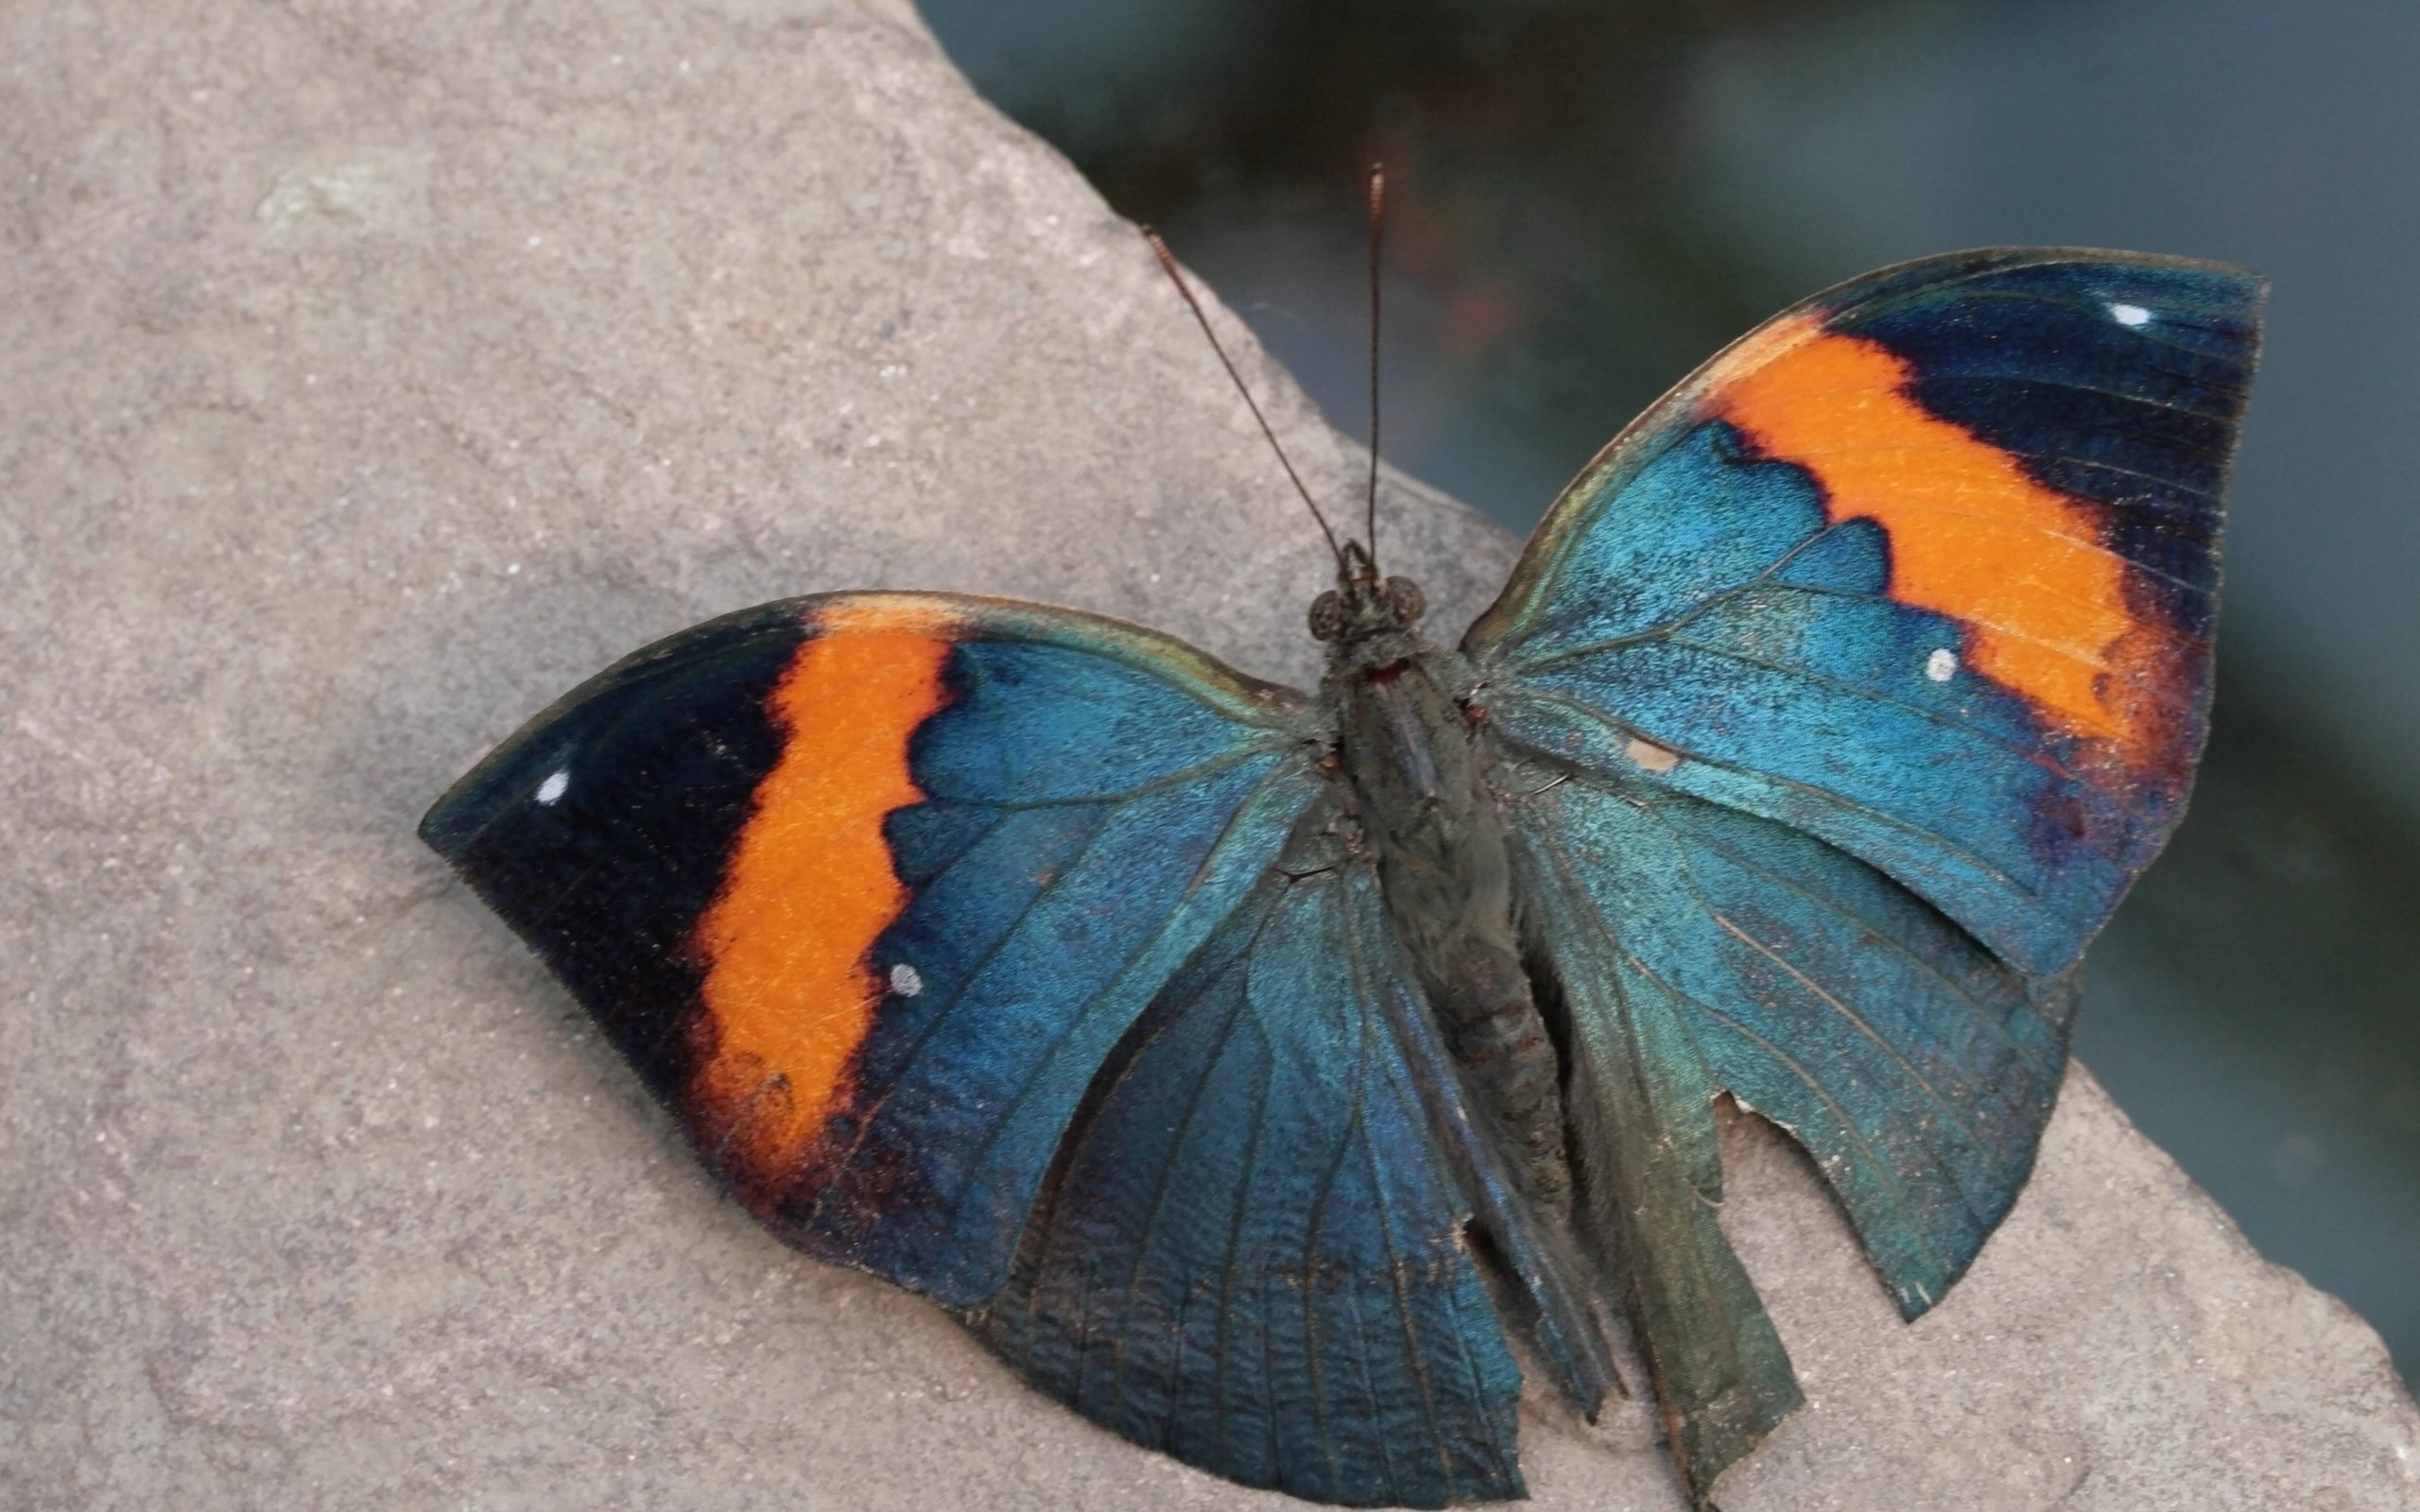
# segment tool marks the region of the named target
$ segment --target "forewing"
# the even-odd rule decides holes
[[[1557,503],[1499,600],[1466,636],[1495,728],[1515,745],[1802,829],[1890,873],[2023,971],[2045,975],[2067,967],[2178,819],[2205,728],[2221,500],[2255,357],[2259,284],[2235,269],[2128,254],[2032,249],[1957,253],[1868,275],[1775,318],[1691,377],[1607,449]]]
[[[1098,1081],[1062,1153],[1008,1285],[973,1324],[1029,1381],[1127,1437],[1232,1479],[1328,1503],[1427,1506],[1523,1495],[1514,1452],[1519,1378],[1460,1228],[1467,1211],[1416,1079],[1421,1073],[1394,1026],[1426,1008],[1387,929],[1366,861],[1305,862],[1299,854],[1272,873],[1163,991]]]
[[[967,1307],[999,1286],[1059,1140],[1099,1065],[1188,955],[1249,898],[1322,782],[1303,736],[1299,696],[1249,681],[1174,642],[1108,620],[998,600],[852,593],[787,601],[705,625],[629,658],[539,715],[439,800],[421,831],[562,979],[743,1201],[787,1241]]]

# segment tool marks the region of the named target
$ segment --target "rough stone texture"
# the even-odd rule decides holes
[[[1063,163],[976,101],[901,4],[608,4],[553,16],[484,6],[113,4],[15,6],[0,23],[0,1493],[8,1507],[904,1507],[1279,1505],[1124,1445],[1018,1385],[930,1305],[782,1250],[715,1194],[562,995],[409,833],[423,804],[527,713],[622,651],[718,610],[811,589],[899,584],[1039,596],[1150,620],[1264,674],[1309,675],[1299,613],[1322,578],[1315,541],[1202,347],[1131,234]],[[1732,1479],[1731,1508],[2388,1508],[2420,1502],[2414,1415],[2375,1338],[2343,1308],[2271,1266],[2078,1074],[2048,1137],[2041,1176],[1970,1278],[1930,1318],[1903,1328],[1802,1161],[1758,1124],[1733,1123],[1731,1226],[1802,1368],[1813,1404]],[[1675,1487],[1637,1410],[1595,1432],[1541,1401],[1524,1435],[1533,1491],[1552,1506],[1671,1509]],[[1478,605],[1512,546],[1455,506],[1405,494],[1389,529],[1450,626]],[[1239,334],[1247,365],[1318,485],[1346,491],[1354,458]]]

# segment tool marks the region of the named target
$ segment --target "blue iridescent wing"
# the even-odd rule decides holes
[[[1514,1452],[1519,1378],[1465,1243],[1452,1138],[1439,1139],[1428,1100],[1450,1084],[1410,971],[1387,929],[1369,863],[1340,857],[1315,830],[1170,983],[1095,1085],[1063,1149],[1009,1284],[974,1324],[1026,1378],[1125,1436],[1241,1482],[1335,1503],[1424,1505],[1523,1495]]]
[[[1251,682],[1169,640],[1096,617],[995,601],[872,593],[794,600],[713,622],[629,658],[539,715],[440,799],[421,831],[562,979],[742,1200],[786,1241],[968,1308],[1001,1285],[1059,1141],[1103,1060],[1190,954],[1253,897],[1305,809],[1324,788],[1297,695]]]
[[[1715,359],[1615,441],[1557,503],[1499,600],[1464,639],[1488,726],[1510,755],[1517,883],[1538,961],[1571,1026],[1575,1149],[1599,1228],[1649,1350],[1685,1470],[1702,1500],[1718,1473],[1797,1400],[1786,1356],[1705,1208],[1720,1195],[1709,1098],[1726,1090],[1791,1130],[1834,1184],[1906,1314],[1921,1314],[1961,1275],[2021,1187],[2063,1071],[2077,955],[2179,817],[2205,727],[2221,499],[2256,352],[2258,284],[2232,269],[2123,254],[2041,250],[1962,253],[1872,274],[1786,313]]]
[[[1536,790],[1520,803],[1516,864],[1521,889],[1556,957],[1555,973],[1576,1018],[1584,1074],[1610,1080],[1615,1065],[1644,1065],[1658,1125],[1696,1190],[1711,1202],[1721,1194],[1709,1099],[1722,1090],[1790,1129],[1809,1149],[1853,1217],[1906,1315],[1917,1316],[1942,1297],[2009,1208],[2031,1165],[2034,1141],[2055,1100],[2075,999],[2075,972],[2033,978],[2008,968],[1950,921],[1875,868],[1787,826],[1622,777],[1530,768]]]
[[[2255,359],[2259,284],[2232,268],[2114,253],[2024,250],[1952,254],[1866,276],[1779,317],[1706,365],[1616,440],[1558,501],[1500,598],[1466,636],[1498,728],[1519,743],[1806,830],[1892,874],[2021,970],[2045,975],[2069,964],[2176,822],[2205,729],[2221,496]]]
[[[1232,1478],[1339,1503],[1420,1504],[1515,1496],[1518,1373],[1462,1230],[1482,1224],[1547,1363],[1592,1408],[1613,1375],[1587,1303],[1469,1117],[1418,988],[1384,922],[1369,861],[1353,855],[1296,696],[1249,682],[1167,640],[1086,615],[964,598],[855,593],[781,603],[701,627],[625,661],[541,714],[440,800],[422,831],[563,979],[740,1198],[786,1241],[949,1302],[1032,1383],[1126,1435]]]

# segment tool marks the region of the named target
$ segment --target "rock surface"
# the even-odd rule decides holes
[[[901,3],[604,4],[557,17],[475,6],[102,4],[17,6],[0,23],[0,1503],[14,1507],[888,1508],[1282,1505],[1127,1446],[1021,1387],[930,1305],[783,1250],[715,1192],[562,995],[409,833],[427,799],[531,711],[623,651],[712,613],[779,595],[856,585],[942,587],[1046,598],[1151,621],[1263,675],[1312,676],[1300,613],[1323,576],[1316,539],[1149,257],[1069,167],[976,100]],[[1727,1508],[2392,1508],[2420,1503],[2414,1413],[2375,1337],[2344,1308],[2271,1265],[2078,1073],[2047,1138],[2040,1176],[1965,1283],[1921,1324],[1903,1327],[1802,1160],[1759,1124],[1732,1123],[1730,1226],[1800,1366],[1812,1404],[1728,1482]],[[1641,1413],[1591,1431],[1542,1400],[1525,1424],[1525,1465],[1543,1505],[1670,1509],[1681,1503]],[[1501,576],[1513,544],[1455,505],[1398,490],[1388,546],[1455,627]],[[1222,315],[1314,486],[1346,493],[1356,459]]]

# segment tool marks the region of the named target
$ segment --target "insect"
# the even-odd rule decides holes
[[[1714,357],[1614,440],[1555,503],[1495,603],[1450,647],[1426,638],[1419,588],[1380,569],[1373,516],[1308,611],[1328,669],[1316,696],[1254,680],[1152,630],[1058,608],[941,593],[821,593],[718,618],[630,656],[539,714],[441,798],[420,831],[566,984],[740,1201],[788,1244],[917,1290],[954,1311],[1028,1382],[1126,1437],[1235,1480],[1330,1503],[1426,1505],[1521,1496],[1512,1335],[1587,1413],[1622,1389],[1611,1332],[1631,1330],[1693,1500],[1801,1401],[1782,1342],[1720,1228],[1715,1099],[1727,1092],[1788,1130],[1815,1159],[1908,1318],[1939,1302],[2013,1204],[2059,1088],[2084,945],[2179,819],[2205,727],[2221,500],[2256,351],[2260,284],[2234,268],[2123,252],[1995,249],[1887,267],[1803,301]]]

